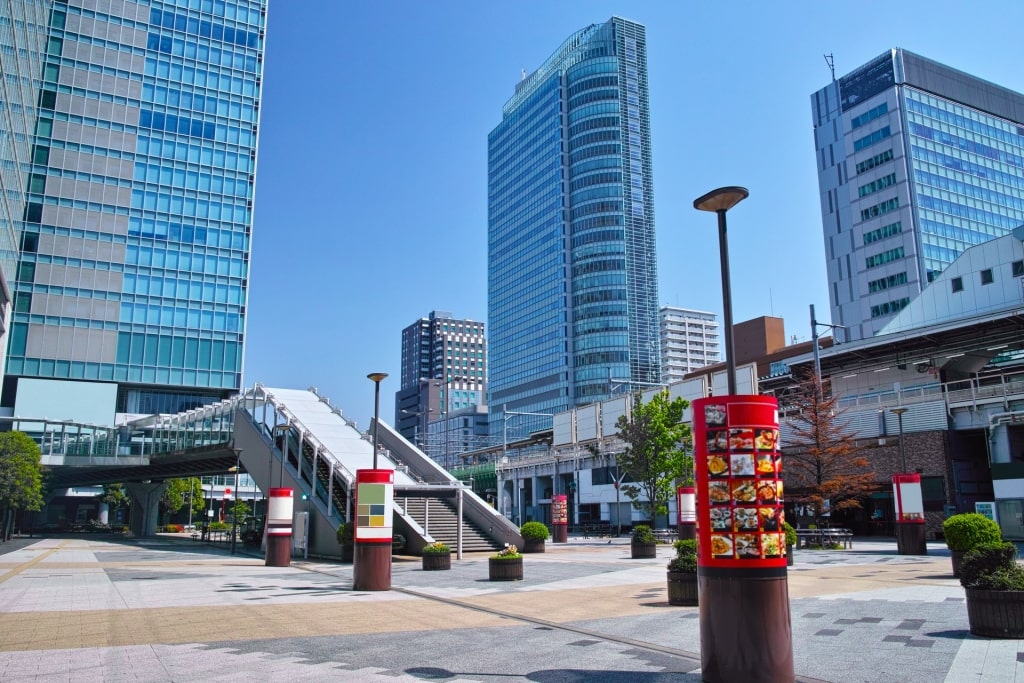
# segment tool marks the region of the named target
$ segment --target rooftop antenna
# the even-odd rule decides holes
[[[527,73],[525,68],[524,68],[522,69],[521,70],[521,80],[526,80],[527,76]]]
[[[834,57],[832,53],[823,56],[830,70],[833,82],[836,80],[835,75]]]

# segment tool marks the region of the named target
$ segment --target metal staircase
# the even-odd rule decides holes
[[[407,515],[411,517],[437,541],[443,542],[454,549],[457,545],[458,521],[457,512],[453,504],[448,499],[430,498],[396,497],[396,503],[403,507]],[[463,552],[494,551],[503,546],[486,533],[473,520],[465,519],[463,525]]]

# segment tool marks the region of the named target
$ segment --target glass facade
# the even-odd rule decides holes
[[[186,0],[119,3],[101,10],[82,0],[56,3],[48,25],[45,62],[38,74],[41,89],[23,225],[22,252],[15,287],[15,310],[9,349],[9,376],[118,382],[120,411],[153,403],[146,387],[174,388],[191,405],[199,398],[214,401],[240,389],[241,382],[266,0]],[[3,402],[9,406],[17,387],[7,382]]]
[[[1024,223],[1024,121],[1024,96],[901,49],[895,48],[812,95],[812,104],[833,322],[846,327],[836,333],[847,341],[872,336],[878,332],[967,248],[1000,236]]]
[[[18,269],[18,228],[25,211],[25,194],[28,187],[33,154],[32,143],[43,54],[46,48],[46,28],[50,13],[50,2],[27,2],[23,0],[0,0],[0,275],[5,285],[0,287],[0,344],[7,345],[12,299],[11,292]],[[0,376],[3,375],[5,355],[0,352]]]
[[[488,403],[492,412],[491,434],[503,433],[502,406],[517,412],[553,413],[608,397],[613,382],[657,383],[661,381],[645,28],[617,17],[603,24],[589,26],[570,37],[537,71],[522,80],[504,109],[503,121],[489,135],[489,299],[490,367]],[[549,426],[550,419],[529,415],[516,426]]]

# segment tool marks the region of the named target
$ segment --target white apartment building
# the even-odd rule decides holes
[[[667,384],[682,381],[685,374],[705,366],[720,362],[719,322],[715,314],[665,305],[659,309],[659,326],[661,353],[661,369],[662,381]]]

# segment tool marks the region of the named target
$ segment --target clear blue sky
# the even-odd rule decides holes
[[[373,413],[373,387],[365,374],[378,370],[391,375],[382,383],[381,417],[391,423],[394,393],[399,387],[401,329],[432,310],[446,310],[461,318],[487,321],[487,134],[498,122],[523,68],[531,73],[575,30],[617,14],[647,25],[660,302],[722,313],[715,217],[693,210],[692,199],[721,185],[744,185],[752,195],[728,214],[735,321],[771,314],[785,318],[787,335],[809,338],[808,305],[815,304],[821,321],[829,315],[809,98],[831,79],[823,54],[832,53],[840,76],[893,47],[901,47],[1013,89],[1024,92],[1023,4],[1018,0],[972,3],[937,0],[843,3],[527,1],[518,2],[271,0],[268,21],[244,382],[291,388],[317,387],[363,427]]]

